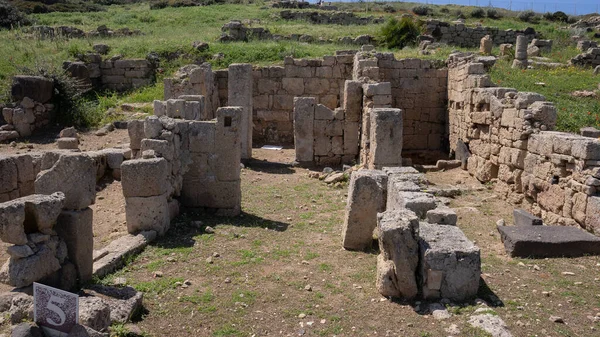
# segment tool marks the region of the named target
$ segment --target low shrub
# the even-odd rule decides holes
[[[421,33],[420,23],[415,22],[412,18],[404,16],[399,20],[393,18],[388,20],[381,30],[380,35],[380,39],[385,46],[389,48],[403,48],[406,46],[416,44],[417,38]]]
[[[455,14],[458,20],[459,19],[466,19],[466,17],[461,10],[457,10],[455,13]]]
[[[449,9],[446,7],[442,7],[440,10],[440,12],[446,14],[450,13],[450,9]]]
[[[393,6],[389,5],[385,5],[383,8],[383,11],[387,13],[395,13],[396,11],[396,10]]]
[[[19,9],[15,7],[11,4],[5,1],[0,0],[0,28],[5,28],[9,29],[13,27],[22,26],[31,24],[31,20],[23,13]]]
[[[517,16],[520,21],[526,22],[530,22],[534,21],[535,16],[535,12],[534,12],[531,10],[527,10],[519,13],[518,16]]]
[[[416,6],[412,8],[412,12],[417,15],[421,16],[425,16],[429,14],[431,12],[431,8],[427,6]]]
[[[476,18],[483,18],[485,17],[485,13],[484,9],[480,8],[475,8],[471,13],[471,17]]]
[[[493,8],[488,8],[486,12],[487,17],[491,19],[497,19],[501,18],[501,16],[497,10]]]

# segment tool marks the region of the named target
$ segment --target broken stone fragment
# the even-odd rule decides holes
[[[111,309],[109,305],[100,298],[92,296],[85,297],[79,297],[79,323],[89,327],[97,331],[106,331],[111,323],[110,317]]]
[[[24,229],[23,224],[25,220],[25,204],[17,200],[10,201],[0,204],[0,238],[3,242],[10,243],[17,245],[25,245],[27,242],[27,238]]]
[[[17,259],[11,258],[4,264],[0,270],[0,281],[4,283],[18,288],[27,286],[48,276],[55,272],[61,268],[59,261],[56,257],[54,251],[47,246],[43,245],[37,253],[28,257]]]

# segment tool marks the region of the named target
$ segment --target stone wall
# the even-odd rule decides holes
[[[241,154],[240,138],[243,107],[223,107],[217,109],[216,119],[205,121],[187,119],[195,104],[204,100],[204,96],[187,96],[191,100],[173,99],[163,102],[155,102],[155,116],[148,117],[143,121],[131,121],[128,126],[133,156],[137,159],[124,163],[122,167],[123,192],[126,198],[126,210],[128,229],[131,233],[148,230],[155,230],[160,236],[168,230],[171,219],[178,214],[179,204],[186,207],[214,209],[220,215],[238,215],[241,207],[240,166]],[[192,97],[197,97],[198,101],[192,101]]]
[[[285,20],[302,20],[310,22],[312,24],[327,24],[350,25],[362,25],[383,23],[385,18],[381,17],[377,18],[371,16],[365,17],[357,16],[350,12],[336,12],[314,11],[298,11],[284,10],[280,12],[280,17]]]
[[[556,108],[540,94],[521,92],[511,88],[494,87],[484,69],[483,64],[473,62],[473,55],[452,54],[449,59],[449,112],[450,146],[469,172],[483,182],[496,181],[495,189],[500,196],[529,210],[549,224],[576,225],[596,234],[600,233],[600,192],[597,188],[600,184],[600,140],[566,133],[552,132],[556,122]]]
[[[583,53],[576,56],[570,60],[570,64],[578,66],[590,67],[594,68],[600,65],[600,48],[596,47],[593,47],[588,49]]]
[[[125,91],[149,85],[155,82],[155,65],[145,59],[122,59],[118,57],[103,60],[101,54],[90,53],[83,56],[83,61],[71,62],[68,61],[63,63],[63,68],[73,77],[80,81],[80,86],[85,86],[99,90],[105,89],[119,91]]]
[[[469,27],[462,23],[450,23],[432,19],[426,21],[425,34],[433,37],[435,41],[463,47],[478,47],[482,38],[488,34],[491,38],[493,43],[497,45],[506,43],[511,44],[515,44],[517,35],[526,35],[529,41],[538,36],[533,28],[528,28],[522,31],[509,29],[504,31],[494,27],[485,27],[481,26],[473,27]]]

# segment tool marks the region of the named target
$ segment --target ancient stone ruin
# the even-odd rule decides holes
[[[367,17],[360,17],[355,15],[351,12],[336,12],[314,11],[298,11],[284,10],[279,13],[282,20],[300,20],[307,21],[312,24],[327,24],[350,25],[364,25],[373,23],[374,24],[383,23],[385,18],[381,17],[377,18],[371,16]]]
[[[494,27],[485,27],[481,26],[471,27],[467,26],[463,23],[450,23],[437,20],[431,19],[426,21],[425,28],[425,35],[431,36],[435,42],[439,42],[464,47],[478,47],[481,39],[487,35],[489,35],[494,44],[498,45],[503,44],[514,44],[518,36],[523,35],[530,41],[538,36],[533,28],[528,28],[522,31],[509,29],[504,31]]]

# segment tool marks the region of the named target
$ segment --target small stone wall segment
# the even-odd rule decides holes
[[[406,59],[396,60],[392,53],[377,53],[377,58],[381,81],[390,82],[392,99],[391,107],[401,109],[403,113],[403,150],[406,156],[425,156],[432,151],[444,151],[448,148],[447,139],[447,104],[448,82],[448,68],[437,69],[430,61],[418,59]]]
[[[515,44],[517,35],[525,35],[529,41],[537,37],[537,34],[533,28],[528,28],[522,31],[509,29],[504,31],[494,27],[485,27],[481,26],[473,27],[469,27],[462,23],[450,23],[437,20],[427,20],[425,27],[425,34],[433,37],[436,42],[440,42],[467,48],[478,47],[482,38],[489,35],[495,45],[506,44]]]
[[[596,47],[588,48],[584,53],[578,55],[571,59],[569,63],[573,65],[586,67],[590,67],[594,68],[600,65],[600,48]]]
[[[359,17],[350,12],[333,12],[311,11],[298,11],[284,10],[280,12],[280,17],[284,20],[300,20],[307,21],[313,24],[327,24],[350,25],[363,25],[384,23],[384,17],[375,18],[371,16],[367,17]]]
[[[475,297],[479,288],[481,269],[480,249],[470,241],[458,227],[423,223],[419,227],[419,245],[420,257],[419,272],[422,292],[424,299],[435,299],[442,298],[457,301],[463,301]]]
[[[225,106],[225,104],[220,104],[219,99],[219,93],[216,81],[216,76],[208,62],[201,65],[187,65],[179,69],[176,73],[173,78],[164,78],[164,99],[166,100],[179,98],[186,95],[200,95],[205,97],[204,111],[199,120],[210,120],[215,118],[216,109],[220,106]],[[225,97],[227,97],[227,91],[225,91]]]
[[[83,56],[83,61],[73,62],[68,61],[63,63],[63,68],[73,77],[79,80],[81,84],[98,90],[105,89],[117,91],[125,91],[145,86],[151,85],[155,79],[155,66],[146,59],[122,59],[118,57],[103,60],[101,54],[89,53]]]
[[[2,117],[6,124],[0,126],[0,142],[12,140],[21,137],[28,137],[36,130],[42,128],[50,123],[54,120],[54,105],[50,102],[53,95],[53,81],[44,77],[19,75],[13,77],[13,83],[11,89],[11,99],[13,103],[8,105],[2,109]]]
[[[388,179],[387,175],[383,171],[375,170],[360,170],[353,173],[350,181],[348,198],[345,215],[344,223],[342,229],[342,245],[345,249],[356,250],[363,250],[371,247],[373,242],[373,232],[377,225],[377,213],[385,211]]]
[[[548,131],[554,128],[556,121],[556,108],[540,94],[519,92],[511,88],[493,87],[481,64],[471,62],[471,56],[454,54],[449,59],[449,93],[450,145],[454,151],[461,140],[468,145],[471,154],[467,163],[468,172],[484,183],[497,178],[495,189],[499,196],[528,210],[549,224],[579,226],[597,235],[600,231],[600,192],[597,188],[600,184],[600,140],[572,134]]]
[[[402,164],[402,126],[402,116],[403,112],[399,109],[383,108],[375,108],[370,110],[370,142],[369,157],[367,163],[367,167],[371,169],[380,169],[386,166],[401,166]]]
[[[311,97],[296,97],[294,100],[294,132],[296,161],[300,163],[313,163],[314,159],[314,123],[316,99]]]
[[[183,178],[183,187],[180,200],[186,207],[204,207],[218,210],[217,214],[221,215],[234,216],[241,212],[241,197],[240,164],[241,157],[240,138],[243,108],[239,107],[222,107],[217,110],[217,120],[208,122],[194,122],[190,123],[187,137],[182,138],[189,143],[189,156],[191,160],[189,167]]]
[[[248,159],[252,157],[252,139],[253,125],[252,121],[253,109],[253,73],[251,64],[233,64],[229,66],[228,75],[228,104],[231,106],[238,106],[243,108],[243,113],[240,120],[240,133],[241,159]]]

